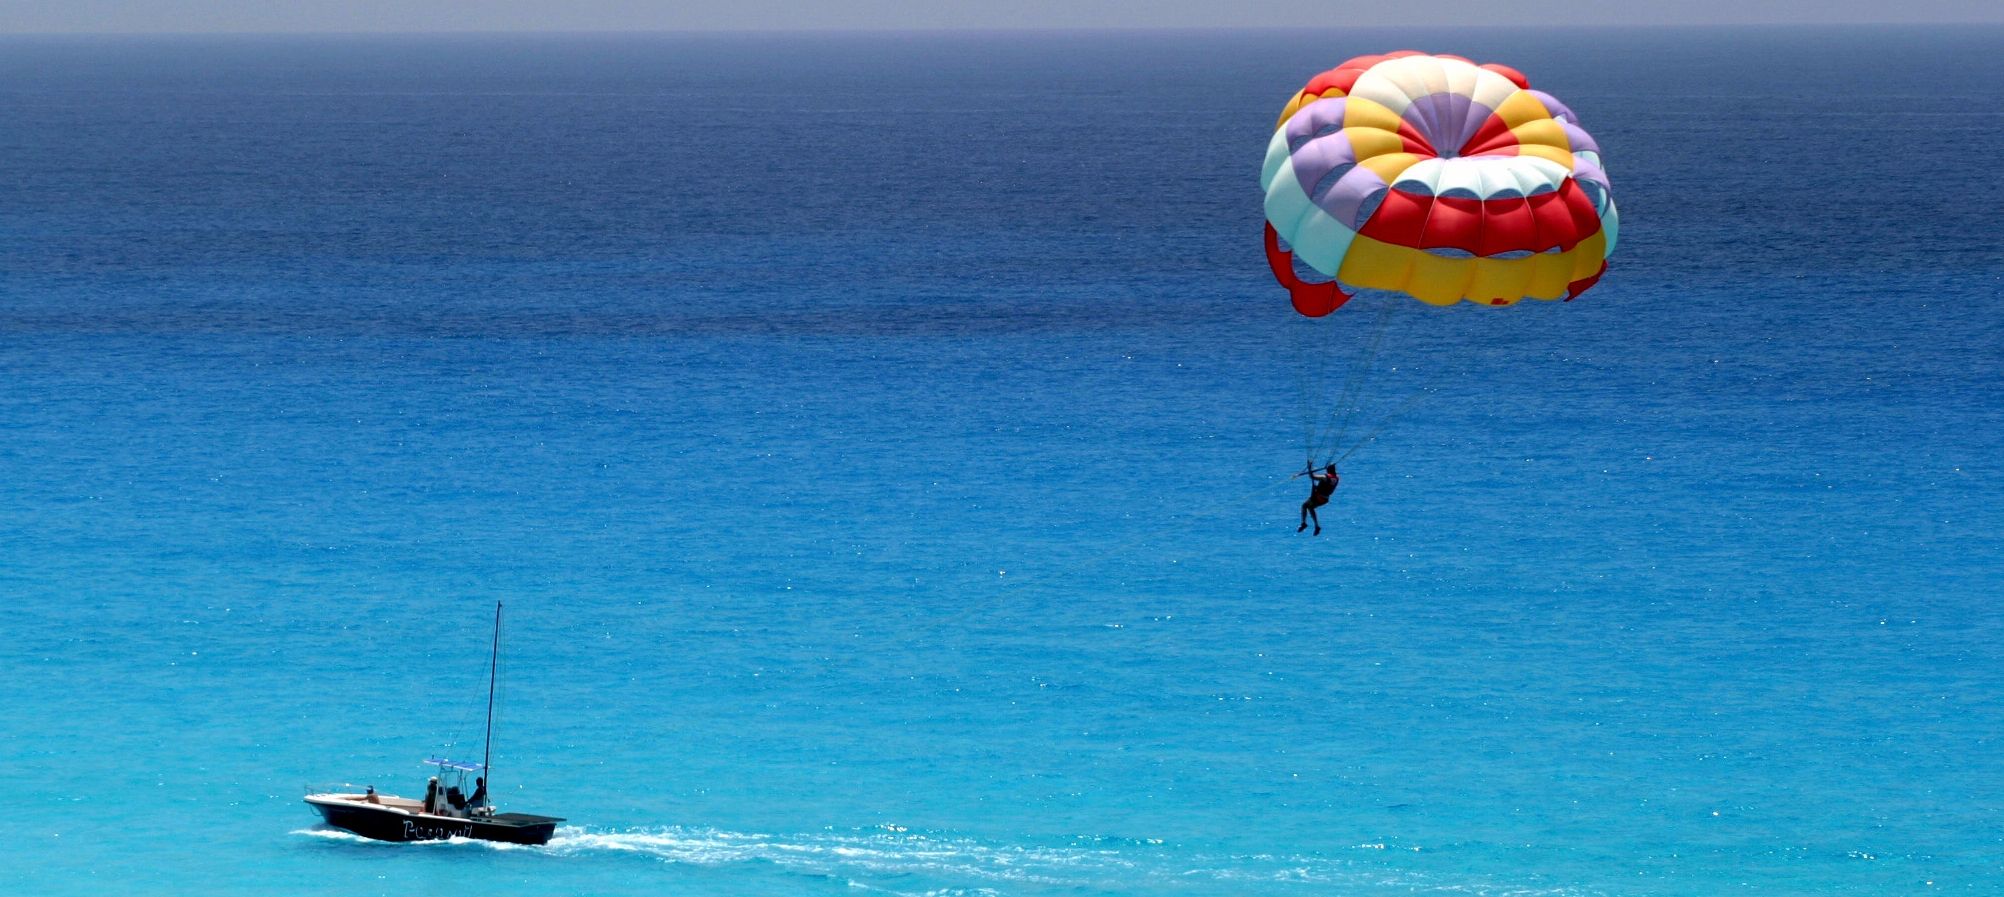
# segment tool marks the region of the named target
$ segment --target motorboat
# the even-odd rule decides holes
[[[452,798],[464,793],[462,785],[440,787],[441,776],[434,776],[428,786],[431,801],[379,794],[372,787],[360,792],[325,792],[305,795],[305,802],[317,810],[327,824],[371,839],[404,842],[465,838],[533,845],[547,844],[562,818],[518,813],[498,813],[491,804],[460,798],[456,807]],[[448,777],[462,781],[467,775],[486,771],[483,763],[464,763],[443,758],[428,758],[427,763],[439,767]]]
[[[490,666],[490,681],[486,736],[480,763],[433,756],[423,762],[438,771],[428,781],[424,798],[416,799],[378,793],[372,785],[356,792],[352,787],[308,793],[304,799],[331,826],[373,839],[396,842],[429,841],[464,838],[532,845],[546,844],[563,818],[517,813],[498,813],[488,797],[489,789],[495,678],[497,671],[502,607],[497,603]],[[467,777],[473,777],[473,789],[467,789]]]

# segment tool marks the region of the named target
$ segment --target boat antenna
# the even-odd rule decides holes
[[[498,670],[498,643],[501,624],[502,602],[497,601],[493,639],[490,656],[490,687],[487,711],[486,733],[483,745],[483,772],[487,782],[488,800],[491,805],[493,790],[493,783],[491,771],[491,744],[496,675]]]

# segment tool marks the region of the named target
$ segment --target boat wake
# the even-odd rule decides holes
[[[563,826],[546,846],[529,846],[467,839],[401,844],[378,842],[333,829],[305,829],[296,834],[391,849],[524,851],[555,858],[631,856],[689,868],[726,871],[732,868],[841,882],[849,889],[900,895],[985,897],[1053,893],[1172,893],[1184,895],[1431,894],[1464,897],[1586,897],[1580,890],[1472,880],[1447,881],[1421,872],[1387,867],[1383,844],[1356,844],[1325,855],[1201,855],[1150,839],[1078,837],[1062,843],[1022,845],[907,831],[894,825],[878,829],[795,834],[758,834],[679,826],[618,830]]]
[[[868,878],[910,876],[971,884],[1021,882],[1068,886],[1130,877],[1148,864],[1148,858],[1117,846],[1082,844],[1059,846],[1019,846],[896,831],[791,835],[748,834],[704,829],[672,827],[660,829],[604,832],[562,828],[547,848],[556,853],[626,852],[697,866],[767,864],[802,873]],[[1145,846],[1147,842],[1125,842]]]

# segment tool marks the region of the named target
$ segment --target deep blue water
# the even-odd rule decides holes
[[[1868,29],[843,36],[23,39],[0,40],[0,737],[0,890],[13,894],[1379,895],[2004,894],[2004,475],[2004,304],[2004,28]],[[1312,326],[1292,316],[1260,259],[1259,160],[1277,108],[1307,77],[1352,55],[1406,46],[1512,63],[1573,106],[1603,146],[1624,221],[1609,277],[1578,303],[1395,312],[1360,419],[1387,426],[1350,458],[1320,539],[1293,533],[1302,435],[1374,330],[1367,301]],[[490,611],[508,601],[495,779],[502,808],[570,817],[547,849],[376,845],[317,829],[301,788],[338,781],[420,792],[427,753],[477,751]]]

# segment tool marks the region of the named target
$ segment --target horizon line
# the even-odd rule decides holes
[[[2004,29],[2004,20],[1860,20],[1816,23],[1777,21],[1608,24],[1604,23],[1523,25],[1490,23],[1437,25],[1371,24],[1317,27],[1274,25],[1194,26],[1029,26],[927,27],[717,28],[602,29],[522,28],[330,30],[304,29],[290,30],[26,31],[0,31],[0,38],[73,37],[412,37],[491,36],[711,36],[838,35],[1119,34],[1334,33],[1346,31],[1583,31],[1616,30],[1852,29],[1886,27]]]

